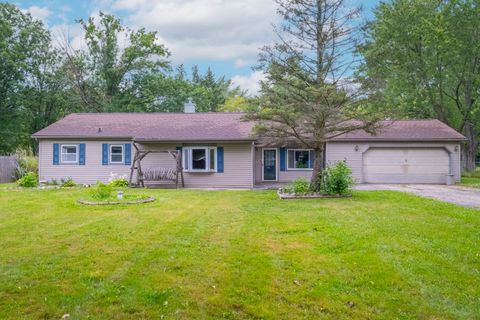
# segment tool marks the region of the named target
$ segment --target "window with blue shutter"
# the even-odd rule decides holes
[[[286,171],[286,149],[284,148],[280,148],[280,171]]]
[[[108,151],[109,147],[108,144],[102,144],[102,165],[108,165]]]
[[[219,173],[223,173],[224,171],[224,148],[222,147],[217,147],[217,172]]]
[[[59,144],[55,143],[54,145],[53,143],[53,165],[59,165]]]
[[[125,154],[124,159],[125,166],[126,165],[131,165],[131,144],[125,144],[124,149]]]
[[[79,165],[85,165],[86,159],[86,147],[84,143],[80,144],[79,145]]]

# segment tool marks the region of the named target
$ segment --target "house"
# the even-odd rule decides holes
[[[213,188],[251,188],[258,184],[276,182],[289,182],[298,177],[311,177],[314,153],[297,145],[265,145],[252,134],[254,123],[242,121],[242,113],[196,113],[188,103],[184,113],[79,113],[71,114],[32,135],[39,141],[39,176],[41,181],[57,180],[70,177],[78,183],[91,184],[97,181],[107,181],[112,174],[129,176],[136,150],[181,150],[186,187]],[[325,156],[327,163],[346,159],[353,172],[354,178],[360,183],[434,183],[439,184],[452,183],[460,180],[460,147],[465,137],[438,120],[415,120],[411,121],[385,121],[382,129],[375,136],[361,130],[336,137],[327,142]],[[169,153],[150,153],[142,161],[142,168],[176,168],[176,162]]]

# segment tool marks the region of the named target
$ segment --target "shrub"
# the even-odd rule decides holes
[[[127,179],[125,178],[117,178],[113,180],[112,179],[109,183],[109,186],[116,188],[121,188],[130,186],[129,185],[129,183]]]
[[[308,180],[307,179],[303,177],[299,177],[294,180],[292,185],[293,191],[296,194],[303,194],[308,192],[310,188],[310,184]]]
[[[352,172],[350,167],[346,163],[346,161],[338,161],[335,165],[331,166],[327,166],[322,173],[321,191],[323,194],[334,195],[345,195],[349,194],[354,183],[354,179],[352,177]]]
[[[109,182],[109,186],[116,188],[120,188],[127,187],[129,186],[129,182],[126,178],[125,176],[117,176],[116,174],[112,173],[110,175]]]
[[[95,186],[89,190],[89,193],[92,198],[99,200],[104,200],[108,199],[112,197],[114,191],[112,187],[109,185],[99,182],[97,182]]]
[[[69,178],[63,179],[61,179],[61,187],[75,187],[77,185],[70,176]]]
[[[28,172],[21,178],[17,181],[18,185],[22,187],[31,188],[37,187],[38,185],[38,177],[37,173],[33,172]]]
[[[15,170],[15,178],[20,179],[28,173],[32,172],[34,173],[38,173],[38,158],[34,156],[32,152],[28,150],[24,150],[18,149],[15,154],[17,159],[17,164]]]
[[[306,178],[302,177],[298,177],[300,178],[295,179],[292,183],[286,186],[281,189],[281,192],[285,193],[296,194],[304,194],[309,192],[310,190],[310,186],[309,182]]]

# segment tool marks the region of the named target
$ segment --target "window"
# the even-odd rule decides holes
[[[293,149],[288,151],[288,170],[309,170],[313,168],[314,154],[313,150],[303,149]]]
[[[122,145],[110,145],[110,163],[116,164],[114,163],[123,164],[124,162],[124,146]]]
[[[78,145],[61,145],[61,162],[64,163],[78,163]]]
[[[214,147],[183,147],[183,166],[185,171],[194,172],[215,172],[217,168],[216,169],[217,149]]]

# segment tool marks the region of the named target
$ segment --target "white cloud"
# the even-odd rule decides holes
[[[260,84],[259,82],[265,79],[265,74],[260,71],[256,71],[249,75],[250,76],[245,76],[237,75],[232,78],[232,87],[240,86],[241,89],[246,90],[247,90],[249,94],[254,95],[258,95],[258,94],[260,90]]]
[[[43,7],[35,6],[35,5],[30,7],[23,11],[29,12],[32,16],[33,18],[43,21],[46,25],[47,23],[48,17],[50,16],[51,12],[47,7]]]
[[[244,0],[240,1],[224,0],[115,0],[108,9],[113,11],[120,10],[126,11],[124,21],[130,26],[136,28],[144,27],[149,30],[156,30],[171,52],[173,61],[178,63],[191,62],[197,60],[233,60],[237,67],[243,67],[256,61],[258,49],[273,39],[273,33],[271,25],[277,18],[275,11],[275,3],[271,0]]]

